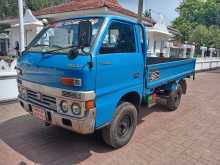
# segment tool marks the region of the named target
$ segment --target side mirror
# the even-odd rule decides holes
[[[83,21],[79,22],[79,27],[78,40],[78,44],[80,48],[87,47],[89,47],[91,42],[92,34],[92,25],[90,21]]]

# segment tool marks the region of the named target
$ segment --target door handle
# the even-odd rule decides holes
[[[110,61],[103,61],[99,63],[102,65],[112,65],[112,62]]]
[[[135,79],[139,78],[140,77],[140,73],[138,72],[134,73],[133,73],[132,77]]]

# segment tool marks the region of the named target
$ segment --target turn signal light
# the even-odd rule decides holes
[[[81,86],[82,82],[81,83],[81,79],[71,78],[67,77],[63,77],[61,78],[61,82],[63,85],[70,86]]]
[[[74,85],[74,79],[72,78],[63,77],[62,79],[61,77],[61,83],[64,85]]]
[[[86,101],[85,107],[87,108],[85,109],[93,109],[95,106],[94,100],[88,100],[90,101]]]

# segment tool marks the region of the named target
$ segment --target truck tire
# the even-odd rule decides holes
[[[123,102],[117,107],[116,112],[116,113],[112,122],[110,125],[102,129],[102,137],[106,144],[107,144],[113,147],[114,148],[119,148],[127,144],[130,140],[134,133],[137,123],[137,111],[136,107],[132,104],[128,102]]]
[[[170,93],[168,98],[167,99],[167,107],[169,111],[174,111],[179,107],[182,95],[182,89],[181,85],[178,85],[176,91],[174,91]]]

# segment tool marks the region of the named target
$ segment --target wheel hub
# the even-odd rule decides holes
[[[125,136],[129,131],[131,127],[131,120],[130,116],[127,115],[123,117],[120,122],[118,128],[118,133],[119,137]]]

